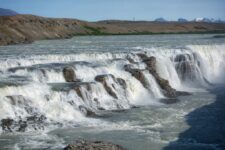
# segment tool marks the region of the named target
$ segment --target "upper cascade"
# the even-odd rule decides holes
[[[9,57],[7,60],[0,60],[1,66],[0,75],[2,79],[0,83],[0,103],[1,109],[0,113],[2,129],[5,131],[25,131],[29,128],[43,129],[43,124],[52,122],[56,123],[75,122],[85,121],[89,117],[99,116],[105,109],[110,111],[127,109],[141,105],[152,104],[161,102],[172,103],[179,95],[187,95],[197,88],[210,87],[212,84],[224,81],[225,63],[224,59],[225,53],[220,49],[224,49],[224,45],[188,45],[184,48],[171,49],[165,48],[163,49],[157,48],[128,53],[107,53],[60,55],[39,55],[27,57],[21,59]],[[31,125],[36,122],[35,126]]]

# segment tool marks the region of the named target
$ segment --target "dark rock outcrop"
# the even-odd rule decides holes
[[[63,149],[65,150],[125,150],[125,149],[118,145],[106,142],[98,141],[90,141],[80,140],[82,141],[77,141],[73,144],[69,144],[68,146]]]
[[[116,78],[116,81],[120,84],[118,85],[122,86],[123,89],[126,89],[127,87],[126,81],[124,79],[120,78]]]
[[[118,97],[112,88],[114,86],[112,85],[108,85],[107,81],[109,77],[110,79],[111,77],[114,81],[115,79],[115,77],[113,75],[109,74],[105,75],[99,75],[95,77],[95,81],[102,83],[102,84],[109,95],[110,95],[116,99],[118,99]]]
[[[36,130],[39,129],[43,129],[44,127],[44,123],[47,118],[43,115],[39,115],[35,114],[37,115],[32,115],[22,119],[22,118],[18,120],[14,120],[10,118],[2,119],[1,122],[1,126],[3,131],[6,132],[15,132],[13,131],[21,132],[25,132],[28,126],[29,126]]]
[[[76,77],[73,67],[65,67],[63,70],[63,75],[67,83],[68,82],[75,82],[76,81]]]
[[[2,130],[4,131],[8,131],[12,132],[12,126],[14,122],[14,120],[9,118],[5,119],[2,119],[1,122]]]
[[[73,87],[73,88],[76,92],[78,96],[84,100],[85,100],[85,93],[82,93],[82,88],[84,88],[89,92],[91,92],[92,88],[91,90],[91,84],[92,84],[94,83],[90,83],[86,82],[88,83],[82,82],[83,83],[76,86]]]
[[[138,56],[143,60],[149,59],[147,58],[149,57],[145,54],[141,53],[137,53],[137,57]]]
[[[164,95],[167,97],[171,98],[176,97],[176,90],[171,87],[168,80],[166,80],[160,77],[156,70],[156,58],[154,56],[148,57],[147,55],[143,54],[142,54],[141,58],[146,65],[147,66],[147,70],[152,74],[158,84],[162,90]]]
[[[130,74],[136,78],[136,79],[140,81],[142,85],[146,88],[148,88],[148,82],[147,82],[143,73],[144,70],[131,68],[131,66],[129,65],[125,65],[124,67],[125,71],[126,71],[130,73],[132,73]]]

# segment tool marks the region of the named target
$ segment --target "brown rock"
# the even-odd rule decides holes
[[[160,87],[163,91],[163,94],[167,97],[173,98],[176,97],[176,90],[171,87],[168,80],[166,80],[160,77],[156,70],[156,58],[154,56],[150,56],[152,57],[146,58],[142,61],[146,64],[148,70],[153,76]]]
[[[73,68],[71,67],[65,67],[63,70],[63,75],[67,83],[68,82],[75,82],[75,80],[76,76]]]
[[[119,99],[118,98],[116,94],[111,87],[112,86],[114,85],[109,86],[111,85],[108,85],[107,81],[109,77],[113,78],[114,81],[115,79],[115,77],[113,75],[109,74],[107,75],[99,75],[95,77],[95,81],[102,83],[104,87],[108,94],[115,98],[115,99]]]
[[[1,122],[2,130],[4,131],[8,131],[12,132],[12,129],[11,128],[14,122],[14,120],[9,118],[5,119],[2,119]]]
[[[69,144],[68,146],[63,149],[65,150],[125,150],[125,149],[118,145],[106,142],[98,141],[87,141],[81,140],[83,141],[77,141],[73,144]]]
[[[146,88],[148,88],[148,82],[146,80],[144,75],[142,71],[145,71],[140,69],[134,69],[130,67],[132,66],[128,65],[125,65],[124,67],[125,71],[126,71],[130,73],[132,73],[130,74],[136,78],[136,79],[140,81],[142,85]]]
[[[126,81],[125,80],[121,78],[117,78],[116,80],[119,84],[120,85],[124,88],[122,89],[126,89],[127,87]]]

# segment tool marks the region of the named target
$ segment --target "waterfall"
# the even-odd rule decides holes
[[[203,88],[208,87],[212,84],[224,81],[225,69],[225,45],[189,45],[183,48],[177,48],[173,49],[167,48],[143,48],[141,51],[128,53],[89,53],[65,55],[40,55],[28,56],[20,58],[10,58],[0,59],[0,76],[2,80],[0,83],[0,119],[10,118],[18,122],[21,120],[26,121],[32,116],[44,116],[46,122],[62,123],[66,121],[73,122],[79,122],[102,111],[109,110],[116,110],[129,109],[135,106],[158,103],[159,99],[166,98],[168,90],[184,91],[193,87]],[[73,82],[67,82],[63,73],[63,69],[67,67],[72,68],[72,78]],[[156,60],[155,66],[151,66],[153,61],[148,59],[153,56]],[[70,72],[67,73],[71,76]]]

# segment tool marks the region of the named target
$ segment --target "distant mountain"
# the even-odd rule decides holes
[[[196,18],[195,17],[194,22],[200,22],[213,23],[220,23],[225,22],[219,19],[215,20],[217,19],[210,18],[206,18],[202,17],[203,18]]]
[[[153,21],[160,22],[166,22],[168,21],[163,18],[158,18]]]
[[[0,16],[13,16],[18,14],[18,13],[9,9],[6,9],[0,8]]]
[[[188,22],[188,20],[183,18],[180,18],[176,21],[181,22]]]

